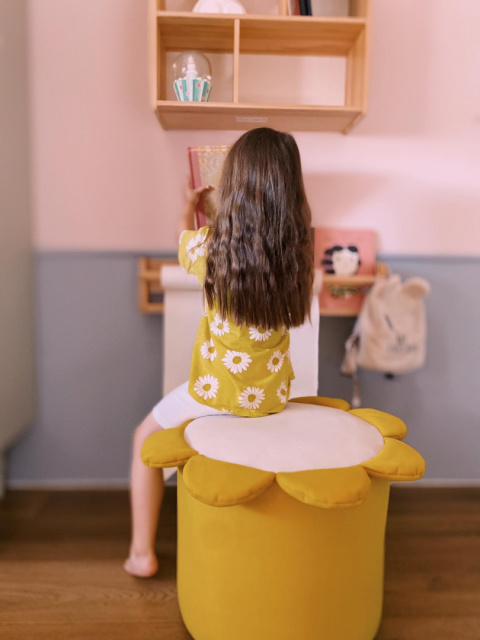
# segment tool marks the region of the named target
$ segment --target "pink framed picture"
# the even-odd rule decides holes
[[[336,310],[344,314],[356,315],[363,304],[364,296],[369,285],[350,279],[354,276],[374,275],[376,270],[377,236],[375,231],[366,229],[351,229],[316,227],[314,231],[314,260],[315,268],[322,269],[325,275],[334,275],[338,277],[338,282],[325,283],[320,294],[320,310]]]

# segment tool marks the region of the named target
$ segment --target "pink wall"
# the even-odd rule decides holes
[[[165,132],[152,112],[149,79],[147,0],[30,0],[30,76],[33,196],[36,247],[42,250],[158,250],[175,248],[176,215],[182,203],[182,187],[187,174],[186,147],[194,144],[230,144],[238,134],[231,132]],[[388,0],[374,0],[370,104],[368,116],[350,135],[306,133],[296,135],[302,155],[307,189],[316,224],[373,227],[379,231],[382,251],[390,253],[452,254],[480,254],[480,48],[477,41],[480,28],[480,4],[475,0]]]

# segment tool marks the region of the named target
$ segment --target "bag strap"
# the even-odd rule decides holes
[[[358,330],[358,322],[357,322],[352,333],[347,340],[345,344],[345,355],[340,369],[342,374],[343,375],[352,379],[353,386],[352,399],[351,404],[353,408],[359,408],[361,404],[360,386],[357,372],[358,366],[359,348],[360,336]]]

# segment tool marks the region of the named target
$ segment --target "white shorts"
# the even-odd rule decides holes
[[[188,381],[175,389],[168,394],[153,408],[152,413],[154,418],[159,425],[165,429],[174,428],[182,425],[188,421],[193,419],[210,415],[216,415],[228,413],[207,406],[196,401],[188,392]]]

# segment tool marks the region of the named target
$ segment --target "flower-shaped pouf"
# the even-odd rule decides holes
[[[424,473],[424,459],[413,449],[400,441],[406,434],[405,424],[394,416],[371,409],[349,410],[349,405],[341,400],[314,397],[291,400],[282,413],[260,418],[217,416],[198,419],[180,428],[161,431],[146,440],[141,454],[145,463],[153,467],[178,466],[178,595],[184,623],[196,640],[372,640],[378,628],[382,609],[384,540],[390,481],[419,479]]]

